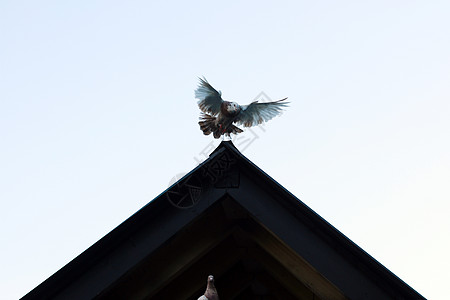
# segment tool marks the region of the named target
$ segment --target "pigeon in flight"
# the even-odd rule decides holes
[[[199,300],[219,300],[219,297],[216,289],[214,283],[214,279],[213,275],[209,275],[207,281],[207,287],[205,292],[202,296],[197,299]]]
[[[286,98],[277,101],[260,103],[256,100],[248,105],[240,105],[235,102],[224,101],[221,96],[221,92],[216,90],[208,83],[206,79],[199,78],[200,82],[198,87],[195,91],[195,97],[198,101],[199,108],[202,112],[199,123],[201,129],[205,135],[213,134],[216,139],[223,135],[230,137],[230,133],[237,134],[244,131],[232,123],[246,127],[254,126],[270,120],[281,113],[283,108],[287,106],[288,102],[285,102]]]

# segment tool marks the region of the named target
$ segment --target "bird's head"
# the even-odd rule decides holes
[[[208,278],[208,283],[214,283],[214,276],[213,275],[209,275]]]
[[[228,106],[227,107],[227,111],[232,114],[238,112],[240,109],[240,107],[238,103],[234,102],[229,102]]]

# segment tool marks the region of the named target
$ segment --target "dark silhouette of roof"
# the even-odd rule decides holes
[[[21,299],[197,299],[205,290],[205,279],[210,274],[214,274],[217,290],[222,299],[426,299],[345,236],[241,154],[231,142],[222,142],[205,161],[49,278]]]

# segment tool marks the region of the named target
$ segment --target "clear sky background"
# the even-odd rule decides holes
[[[174,176],[194,168],[206,148],[219,145],[209,136],[203,136],[197,125],[199,112],[194,95],[198,76],[205,76],[215,88],[222,90],[224,99],[248,104],[262,91],[273,100],[288,96],[292,103],[282,116],[242,136],[253,139],[251,144],[237,146],[248,158],[422,295],[430,299],[448,299],[450,237],[450,1],[229,1],[225,2],[197,1],[3,1],[0,5],[0,285],[2,299],[16,299],[24,295],[122,222],[164,190]]]

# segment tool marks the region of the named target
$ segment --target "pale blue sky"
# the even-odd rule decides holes
[[[262,91],[272,98],[290,97],[291,105],[282,116],[269,122],[263,131],[256,127],[257,138],[242,153],[389,269],[428,299],[446,299],[450,246],[450,17],[450,1],[268,1],[226,2],[196,1],[0,1],[0,238],[0,289],[5,300],[21,297],[114,228],[165,189],[174,175],[191,170],[213,138],[202,135],[197,123],[199,112],[193,94],[199,76],[204,75],[226,98],[246,105]]]

